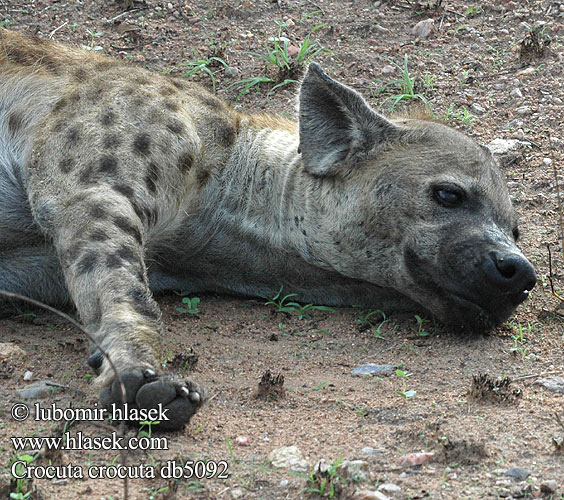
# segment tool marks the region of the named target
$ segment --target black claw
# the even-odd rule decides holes
[[[93,368],[94,370],[98,370],[102,365],[104,359],[102,354],[100,350],[96,349],[88,358],[87,362],[89,366]]]

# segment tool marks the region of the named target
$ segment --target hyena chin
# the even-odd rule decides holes
[[[194,83],[158,74],[95,53],[1,29],[0,34],[0,288],[54,304],[73,303],[83,324],[115,363],[126,388],[126,402],[139,408],[166,407],[170,420],[161,423],[160,429],[181,429],[206,399],[204,390],[193,382],[160,373],[161,313],[151,293],[168,290],[231,292],[245,295],[274,294],[281,288],[298,294],[301,301],[335,305],[361,305],[389,309],[427,310],[444,322],[484,330],[503,322],[536,284],[535,271],[516,246],[517,220],[504,182],[489,151],[462,134],[443,125],[420,119],[387,119],[373,111],[359,93],[328,77],[316,63],[309,66],[299,92],[299,124],[274,116],[241,114]],[[87,362],[98,372],[103,404],[120,403],[119,385],[106,359],[94,348]],[[1,298],[2,310],[11,305]]]

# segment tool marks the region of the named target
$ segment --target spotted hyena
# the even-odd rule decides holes
[[[230,292],[243,295],[274,294],[279,288],[298,293],[301,301],[337,305],[367,305],[385,309],[426,309],[444,322],[482,330],[504,322],[535,284],[535,271],[517,247],[517,220],[504,182],[489,151],[457,131],[431,121],[408,119],[389,120],[374,112],[358,93],[332,79],[312,63],[300,87],[298,124],[275,116],[241,114],[196,84],[150,72],[130,64],[76,48],[0,30],[0,288],[56,304],[74,303],[82,322],[115,362],[125,383],[128,402],[147,408],[161,403],[169,409],[169,429],[183,426],[205,398],[198,384],[158,373],[161,315],[152,293],[169,290]],[[96,349],[87,362],[99,372],[104,405],[120,399],[113,372]]]

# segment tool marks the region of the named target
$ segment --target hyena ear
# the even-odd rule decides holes
[[[378,143],[391,139],[399,133],[398,127],[379,114],[375,113],[360,94],[326,75],[318,64],[311,63],[302,83],[299,98],[299,146],[305,170],[312,175],[321,176],[335,175],[343,166],[354,160],[359,160]]]

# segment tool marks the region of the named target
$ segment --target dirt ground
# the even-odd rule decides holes
[[[177,311],[182,299],[174,294],[159,298],[167,328],[165,369],[187,372],[196,353],[198,360],[190,376],[208,388],[212,396],[183,432],[164,434],[169,450],[129,451],[126,464],[157,471],[157,478],[129,480],[129,499],[236,499],[359,498],[436,499],[545,498],[564,499],[564,428],[555,415],[564,420],[564,396],[534,384],[540,374],[563,374],[564,307],[551,293],[547,244],[552,247],[552,279],[556,290],[564,289],[564,267],[553,164],[560,168],[560,187],[564,188],[563,164],[564,66],[564,2],[548,0],[420,1],[234,0],[224,1],[125,1],[0,0],[0,24],[12,29],[79,44],[157,71],[183,75],[195,67],[187,64],[215,57],[206,66],[191,76],[237,107],[295,116],[295,85],[273,86],[282,78],[299,78],[299,70],[284,76],[251,52],[265,54],[272,45],[269,37],[287,36],[291,52],[309,36],[327,50],[314,57],[330,75],[361,91],[375,107],[385,113],[400,91],[393,81],[401,78],[406,54],[410,76],[417,77],[412,97],[403,99],[398,106],[427,100],[437,119],[444,119],[487,145],[492,139],[518,139],[530,143],[503,159],[511,194],[521,218],[521,248],[537,268],[539,284],[509,322],[487,336],[466,337],[416,313],[379,315],[357,309],[321,310],[278,312],[263,301],[199,294],[198,314]],[[88,344],[82,333],[54,314],[22,308],[22,315],[0,322],[0,342],[12,342],[25,351],[0,362],[0,497],[41,499],[124,499],[124,482],[119,479],[93,479],[86,472],[90,466],[122,464],[124,458],[117,450],[68,450],[36,459],[36,464],[65,466],[70,463],[84,470],[84,479],[40,479],[10,483],[9,464],[26,453],[14,449],[10,436],[62,436],[65,422],[27,420],[19,424],[10,417],[10,409],[22,399],[17,390],[44,379],[63,386],[41,401],[44,406],[91,408],[98,399],[86,361]],[[165,479],[159,473],[169,460],[179,464],[189,461],[225,461],[229,477]],[[259,382],[266,371],[284,376],[284,393],[258,399]],[[305,463],[280,468],[269,456],[273,450],[295,444]],[[352,376],[351,370],[367,363],[394,366],[390,372],[370,377]],[[352,465],[308,476],[321,458],[329,465],[361,459],[360,472],[351,474]],[[92,437],[109,436],[109,431],[84,421],[72,424],[70,431]],[[520,379],[506,386],[471,385],[479,374]],[[240,96],[239,81],[261,76],[275,80]],[[430,34],[416,38],[414,26],[428,18],[434,21]],[[418,451],[423,464],[411,465],[401,458]]]

